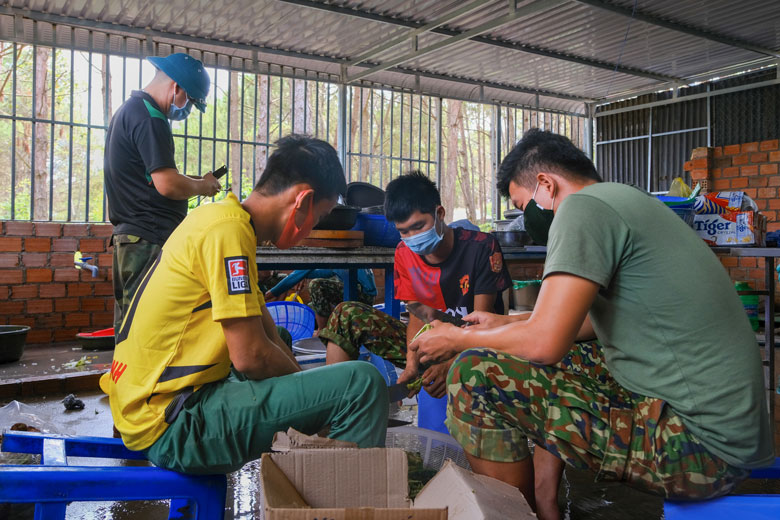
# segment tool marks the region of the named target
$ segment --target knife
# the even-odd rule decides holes
[[[406,305],[407,310],[425,323],[430,323],[435,320],[452,324],[459,327],[470,325],[470,323],[421,303],[417,302],[413,302]]]

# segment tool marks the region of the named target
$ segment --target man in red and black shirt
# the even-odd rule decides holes
[[[448,227],[444,222],[446,212],[435,184],[420,172],[413,172],[393,180],[386,188],[385,215],[398,229],[402,239],[395,251],[395,297],[408,302],[419,302],[460,318],[478,309],[502,315],[505,311],[501,293],[509,287],[511,282],[499,245],[493,237],[482,232]],[[405,370],[398,382],[412,381],[418,376],[419,360],[406,347],[424,324],[411,314],[408,326],[396,319],[367,305],[355,302],[346,302],[336,307],[319,337],[327,343],[327,364],[356,359],[361,345]],[[433,398],[445,395],[446,376],[451,362],[430,366],[423,372],[423,386]]]

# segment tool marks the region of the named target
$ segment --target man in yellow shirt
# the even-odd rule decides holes
[[[232,193],[223,200],[194,209],[174,231],[143,280],[116,335],[116,347],[111,370],[100,382],[109,397],[115,425],[129,449],[144,450],[155,465],[189,473],[232,472],[269,449],[273,433],[292,427],[309,434],[330,426],[330,437],[355,442],[361,447],[384,446],[388,401],[385,383],[371,364],[354,362],[302,372],[290,350],[284,345],[266,309],[258,281],[255,253],[258,242],[268,240],[284,250],[302,241],[321,217],[328,214],[346,188],[343,171],[334,149],[324,141],[292,134],[279,141],[250,197],[240,203]]]

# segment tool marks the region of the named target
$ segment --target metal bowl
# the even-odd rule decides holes
[[[532,243],[530,236],[526,231],[495,231],[491,233],[498,241],[502,247],[522,247]]]
[[[348,230],[354,227],[360,208],[354,206],[338,205],[315,226],[314,229],[321,230]]]
[[[5,363],[18,361],[22,357],[28,331],[30,330],[30,326],[16,325],[0,325],[0,363]]]

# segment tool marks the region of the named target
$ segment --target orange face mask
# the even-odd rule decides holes
[[[295,206],[279,238],[275,243],[276,247],[280,249],[288,249],[294,246],[304,239],[312,230],[314,223],[313,201],[313,190],[306,190],[300,192],[296,198]],[[298,207],[302,198],[306,196],[308,193],[312,193],[311,199],[310,197],[308,210],[303,225],[299,228],[296,224],[295,218],[297,213],[303,209]]]

